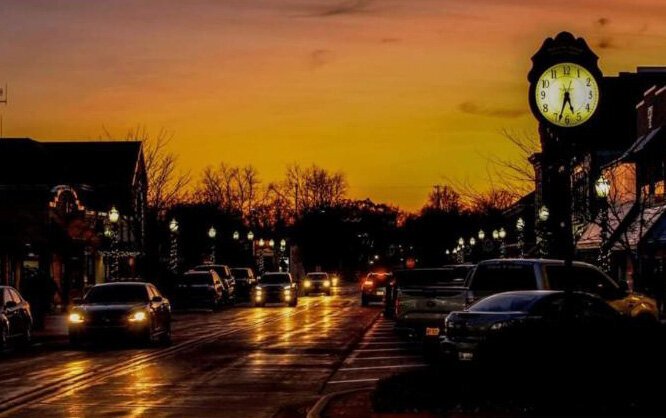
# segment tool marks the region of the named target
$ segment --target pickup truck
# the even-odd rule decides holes
[[[386,303],[394,306],[395,330],[399,333],[409,336],[423,336],[431,325],[436,326],[441,323],[449,312],[459,310],[464,308],[466,290],[464,286],[466,277],[473,265],[455,265],[438,268],[408,269],[394,271],[394,278],[387,296]]]

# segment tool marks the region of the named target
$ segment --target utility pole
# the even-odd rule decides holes
[[[8,90],[7,88],[7,84],[5,83],[4,89],[1,85],[0,88],[0,103],[4,104],[6,107],[7,103],[7,94]],[[3,116],[0,112],[0,139],[2,139],[3,135]]]

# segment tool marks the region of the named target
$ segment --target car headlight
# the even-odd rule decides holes
[[[74,324],[82,323],[84,322],[84,318],[82,314],[74,312],[72,314],[71,312],[68,318],[68,319],[70,323],[76,323]]]
[[[129,320],[131,322],[140,322],[145,321],[147,317],[146,312],[142,311],[136,311],[130,315]]]
[[[337,286],[338,282],[338,278],[336,277],[334,277],[331,281],[331,282],[333,286]]]
[[[310,280],[305,280],[304,283],[304,287],[308,288],[311,287],[311,283],[312,284]]]
[[[283,286],[283,289],[287,291],[291,289],[291,285],[290,285]]]
[[[502,321],[494,323],[490,326],[490,330],[493,331],[499,331],[507,328],[511,325],[511,321]]]
[[[331,286],[331,282],[330,280],[326,280],[323,282],[323,286],[325,287],[329,287]]]

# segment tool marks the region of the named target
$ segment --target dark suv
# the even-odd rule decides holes
[[[231,274],[234,279],[235,283],[235,292],[238,296],[242,296],[248,298],[250,297],[253,288],[256,284],[256,279],[253,270],[250,268],[231,268]]]
[[[224,289],[222,281],[218,274],[214,270],[202,271],[191,270],[185,273],[177,279],[173,296],[174,304],[178,307],[188,307],[216,309],[224,303]]]
[[[235,280],[228,266],[217,264],[204,264],[192,268],[193,271],[208,271],[212,270],[216,272],[222,282],[223,290],[223,302],[229,304],[233,303],[235,301],[236,293],[236,285]]]
[[[361,306],[368,306],[370,302],[383,302],[392,279],[392,273],[373,273],[368,274],[361,282]]]

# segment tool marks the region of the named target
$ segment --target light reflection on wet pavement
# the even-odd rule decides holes
[[[330,297],[318,296],[300,298],[298,308],[290,308],[277,305],[260,308],[241,306],[214,313],[202,312],[176,313],[174,325],[174,342],[170,348],[139,349],[130,347],[96,348],[78,351],[69,350],[64,341],[50,345],[32,356],[11,355],[1,360],[0,378],[8,385],[0,396],[0,403],[43,386],[48,393],[29,399],[5,415],[25,417],[228,417],[271,417],[284,405],[315,401],[329,378],[355,343],[378,314],[378,308],[361,308],[355,287],[349,286]]]

